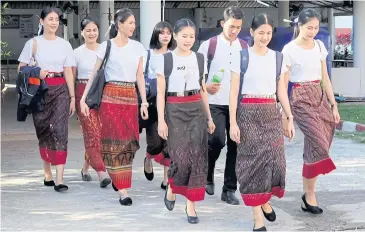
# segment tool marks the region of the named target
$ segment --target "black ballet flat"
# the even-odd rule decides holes
[[[195,224],[199,223],[199,219],[195,211],[196,216],[189,216],[187,212],[187,205],[185,209],[188,221],[190,224]]]
[[[111,179],[109,178],[104,178],[100,183],[100,187],[102,188],[106,188],[111,182]]]
[[[88,181],[86,182],[92,181],[92,179],[91,175],[87,173],[88,174],[84,174],[83,171],[84,170],[81,170],[81,174],[83,182],[84,181]]]
[[[68,190],[68,186],[63,184],[58,184],[60,185],[55,185],[54,188],[55,191],[60,192],[64,192]]]
[[[171,211],[174,209],[175,203],[176,200],[172,201],[171,201],[167,199],[168,189],[170,185],[169,186],[169,182],[166,187],[166,190],[164,200],[165,205],[168,210]]]
[[[254,231],[267,231],[266,227],[264,225],[263,227],[255,229],[254,227],[253,230]]]
[[[147,173],[145,169],[145,165],[147,157],[145,157],[144,162],[144,174],[147,180],[152,181],[154,178],[153,166],[152,168],[152,172],[151,173]]]
[[[270,213],[266,213],[262,207],[261,205],[261,208],[264,216],[268,221],[273,222],[276,220],[276,214],[272,206],[270,204],[270,206],[272,210],[272,212]]]
[[[166,185],[163,184],[163,181],[161,184],[161,189],[165,190],[166,192]]]
[[[114,190],[115,191],[119,191],[113,183],[112,182],[112,186]]]
[[[304,212],[308,212],[314,214],[322,214],[323,212],[323,211],[320,207],[316,206],[309,205],[306,200],[305,195],[306,194],[303,194],[302,199],[303,202],[305,206],[305,209],[302,205],[301,208]]]
[[[128,206],[132,205],[132,199],[129,197],[127,197],[123,199],[120,198],[119,200],[120,204],[124,206]]]
[[[44,180],[44,185],[50,187],[55,186],[55,182],[52,180],[48,181]]]

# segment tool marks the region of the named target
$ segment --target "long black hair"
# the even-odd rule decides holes
[[[171,25],[167,22],[163,21],[158,23],[157,23],[153,30],[149,46],[150,49],[160,49],[162,46],[159,40],[159,35],[165,30],[163,29],[167,28],[172,36],[173,33],[173,30]],[[170,42],[169,42],[167,47],[169,50],[173,50],[176,46],[175,41],[171,36]]]
[[[49,14],[53,12],[57,14],[58,15],[60,20],[61,20],[60,15],[61,17],[62,13],[60,9],[53,7],[48,7],[50,6],[46,7],[42,10],[42,11],[40,15],[40,19],[45,20],[45,19]],[[42,25],[40,25],[41,29],[39,33],[37,34],[39,35],[43,35],[44,31],[44,26]]]
[[[306,9],[305,9],[299,13],[298,17],[299,18],[295,19],[295,25],[294,30],[293,39],[296,39],[299,35],[300,29],[299,27],[307,23],[311,20],[315,18],[317,18],[320,22],[321,18],[321,17],[319,13],[314,10],[310,8]],[[296,21],[297,20],[297,23]]]
[[[131,16],[134,16],[133,11],[127,8],[122,8],[117,11],[114,16],[114,22],[111,26],[111,28],[109,34],[110,39],[114,38],[117,36],[118,30],[118,22],[123,23]]]
[[[272,27],[273,31],[274,29],[274,22],[272,18],[268,14],[264,13],[261,13],[259,14],[253,18],[250,29],[251,28],[254,31],[263,25],[268,24]],[[252,46],[254,43],[253,38],[250,44]]]

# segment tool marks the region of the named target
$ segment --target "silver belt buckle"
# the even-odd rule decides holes
[[[184,92],[177,92],[177,96],[180,97],[184,97]]]

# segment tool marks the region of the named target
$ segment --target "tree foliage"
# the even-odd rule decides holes
[[[8,46],[8,43],[0,40],[1,46],[1,58],[5,58],[10,56],[11,54],[11,52],[7,50]],[[4,3],[1,7],[1,15],[0,20],[1,26],[6,25],[7,23],[7,18],[4,14],[5,11],[8,5],[8,3]]]

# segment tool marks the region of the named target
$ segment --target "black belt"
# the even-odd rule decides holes
[[[60,77],[64,77],[64,76],[63,72],[59,72],[61,73],[49,73],[45,76],[48,78]]]
[[[190,90],[192,91],[178,92],[169,92],[168,91],[167,96],[173,96],[182,97],[195,95],[199,93],[199,90]]]

